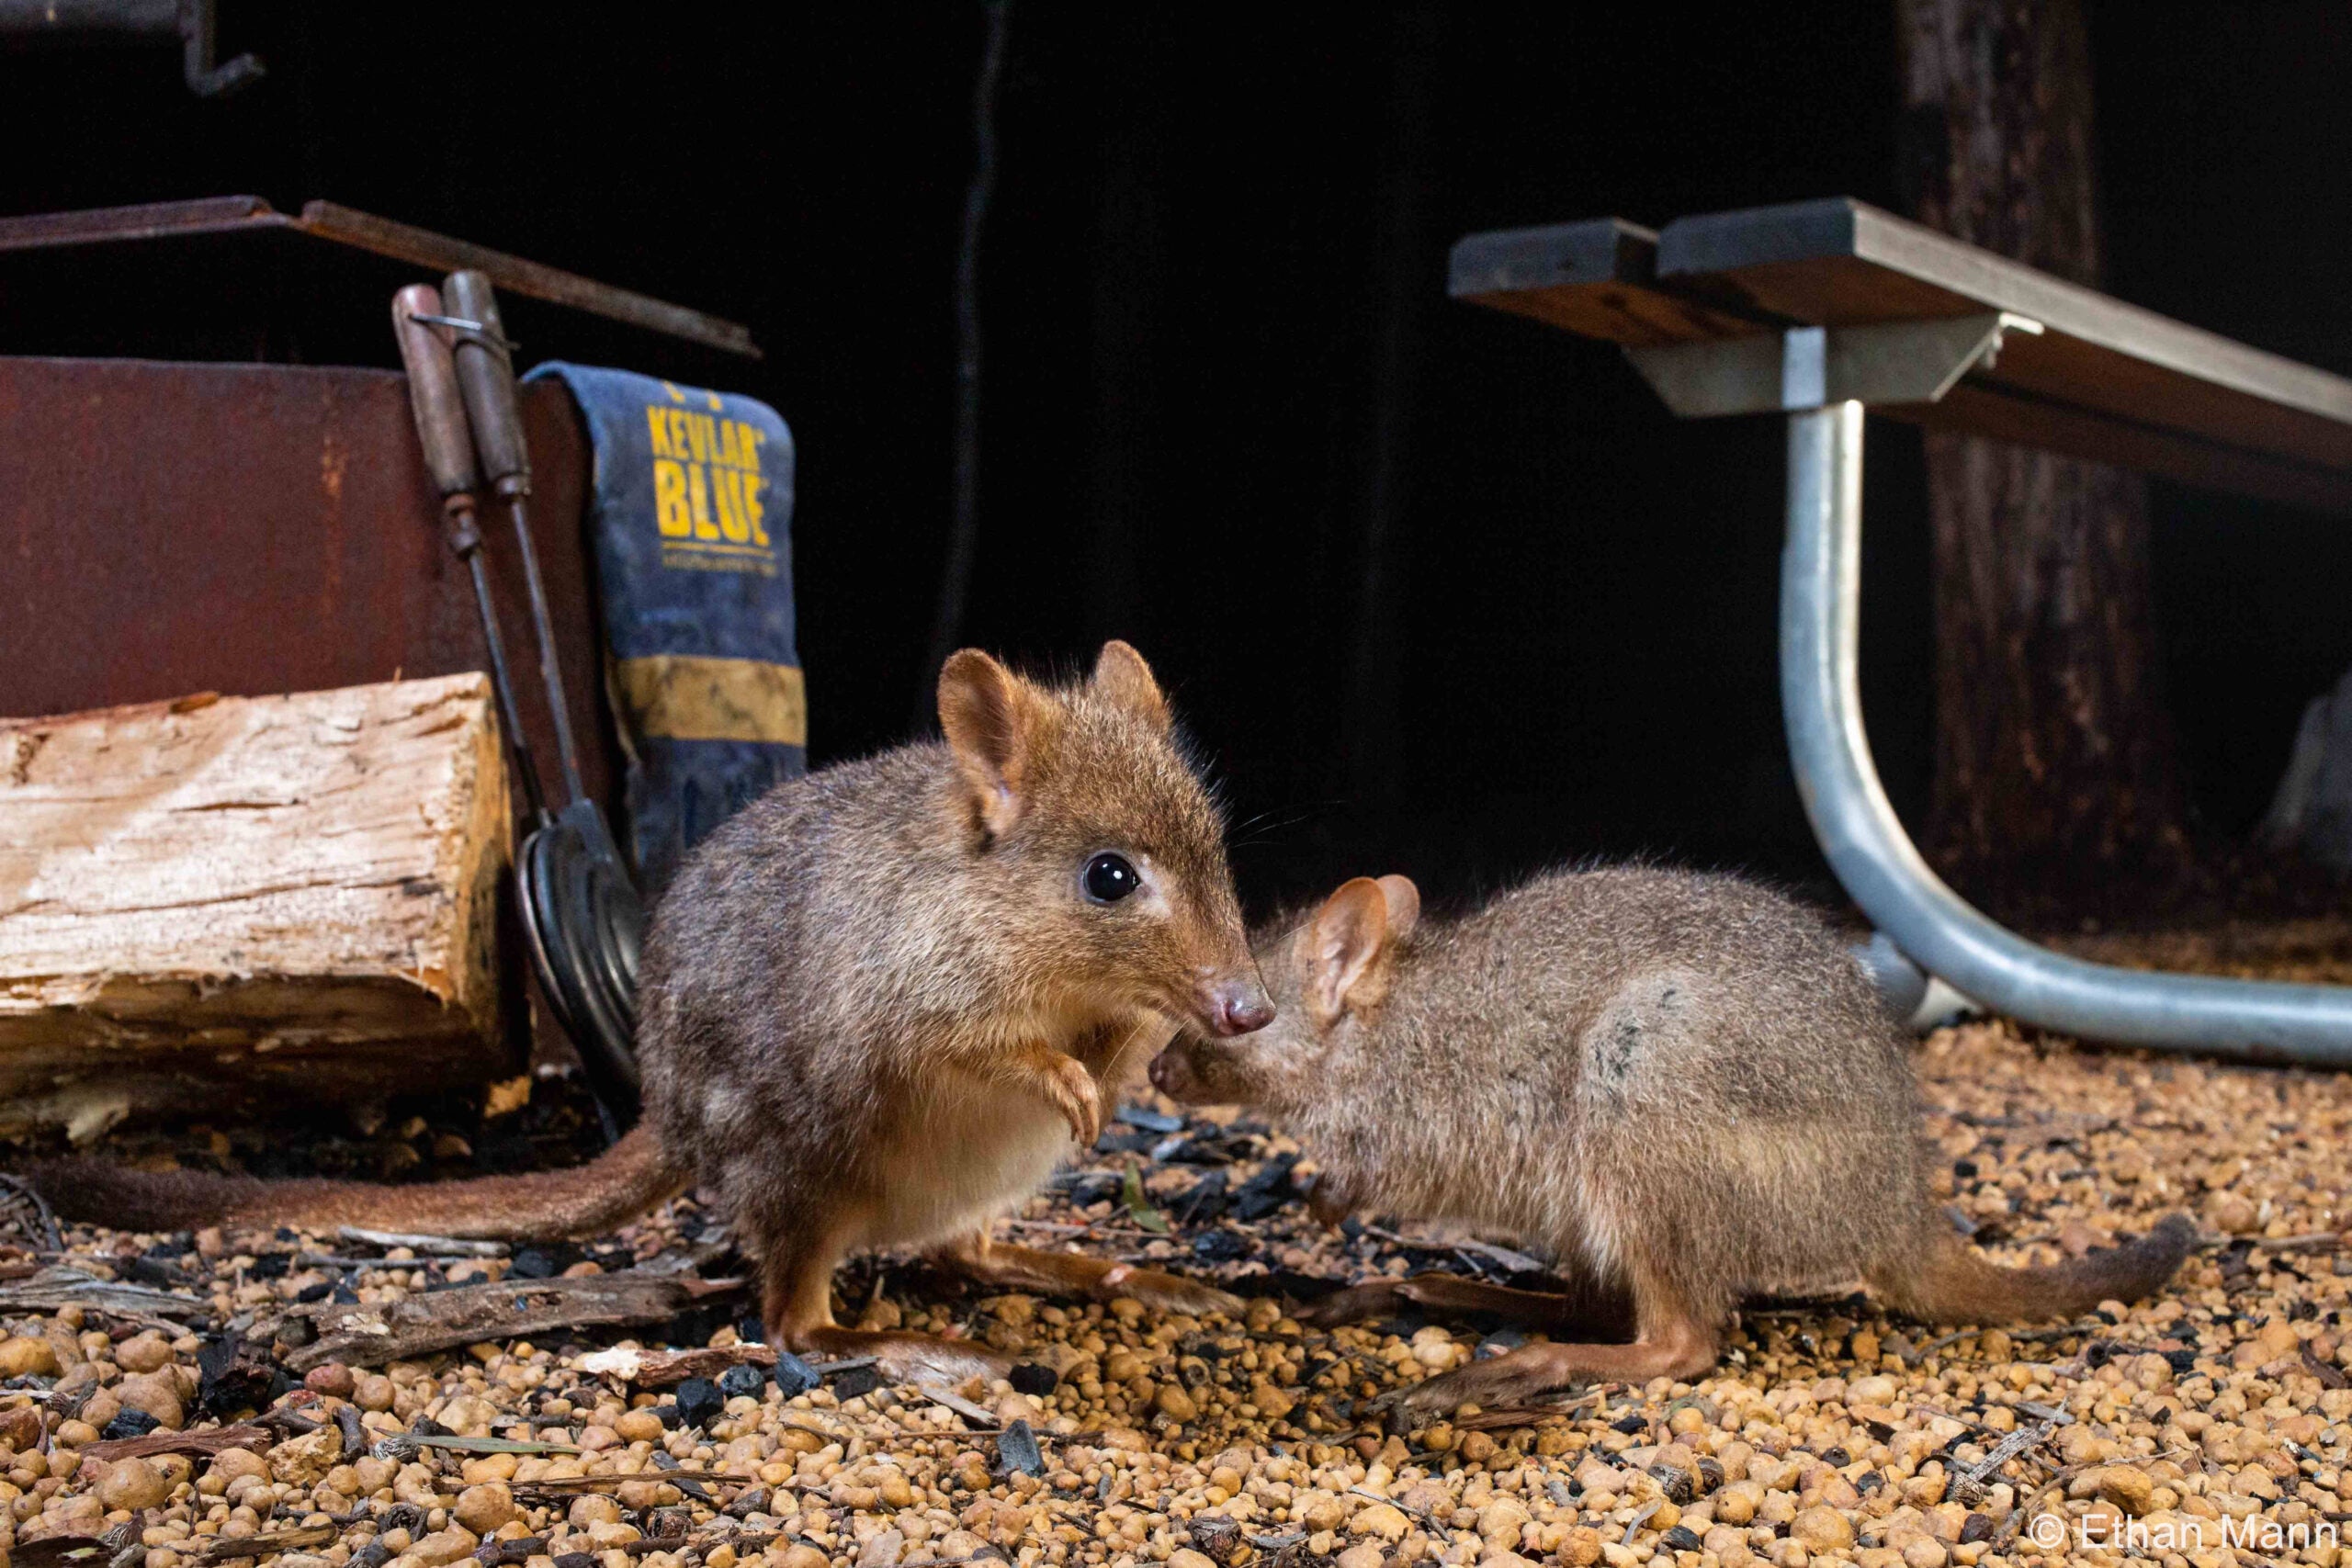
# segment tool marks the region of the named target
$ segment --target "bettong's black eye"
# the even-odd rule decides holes
[[[1140,876],[1129,861],[1115,852],[1097,853],[1088,861],[1081,872],[1081,885],[1088,897],[1096,903],[1110,904],[1124,900],[1140,887]]]

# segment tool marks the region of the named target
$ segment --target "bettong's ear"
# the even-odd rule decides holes
[[[1415,883],[1400,874],[1388,874],[1376,879],[1386,908],[1388,928],[1391,941],[1399,943],[1408,937],[1417,925],[1420,913],[1420,897]]]
[[[1392,930],[1388,889],[1374,879],[1358,877],[1344,884],[1331,895],[1317,915],[1306,935],[1305,1003],[1317,1026],[1329,1028],[1347,1010],[1368,1011],[1386,997],[1390,976],[1389,953],[1397,934]]]
[[[1132,646],[1122,640],[1111,639],[1102,646],[1089,682],[1092,691],[1162,731],[1170,726],[1170,716],[1162,693],[1146,660]]]
[[[939,719],[970,797],[978,822],[993,837],[1003,834],[1020,818],[1035,742],[1042,695],[989,655],[967,648],[952,655],[942,669],[938,691]]]

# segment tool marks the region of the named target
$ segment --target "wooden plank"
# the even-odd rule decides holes
[[[2125,467],[2188,483],[2324,512],[2352,514],[2352,472],[2307,467],[2076,408],[2009,395],[1966,378],[1938,403],[1874,407],[1871,412],[1928,427],[1949,429]]]
[[[1475,233],[1457,243],[1450,254],[1449,293],[1455,298],[1521,314],[1580,334],[1636,346],[1694,341],[1767,331],[1769,325],[1719,310],[1657,288],[1657,234],[1620,219],[1611,218],[1571,223]]]
[[[0,1126],[62,1122],[85,1136],[127,1113],[258,1099],[345,1100],[477,1081],[515,1069],[502,1027],[496,970],[497,883],[511,857],[510,810],[486,679],[472,673],[269,698],[197,698],[0,724]]]
[[[1657,266],[1660,287],[1689,290],[1725,306],[1810,323],[1838,325],[2010,310],[2043,323],[2041,338],[2012,334],[1993,371],[1974,379],[2034,402],[2115,416],[2139,428],[2142,446],[2166,431],[2206,448],[2234,447],[2319,470],[2352,469],[2352,382],[2074,285],[1851,199],[1835,199],[1678,219],[1661,232]]]

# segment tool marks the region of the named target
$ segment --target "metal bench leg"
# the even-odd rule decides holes
[[[2352,1066],[2352,987],[2258,982],[2128,971],[2074,959],[2031,943],[1995,923],[1955,895],[1923,861],[1886,799],[1863,729],[1858,676],[1862,404],[1849,400],[1790,413],[1787,533],[1781,577],[1781,649],[1782,700],[1794,772],[1809,819],[1831,867],[1857,906],[1922,968],[1993,1010],[2029,1023],[2096,1040],[2210,1053],[2242,1059]]]

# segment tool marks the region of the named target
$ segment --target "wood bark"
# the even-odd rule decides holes
[[[491,1339],[507,1339],[557,1330],[666,1322],[702,1296],[717,1293],[698,1277],[634,1270],[597,1276],[509,1281],[423,1292],[396,1302],[354,1305],[325,1302],[290,1314],[311,1319],[319,1337],[285,1357],[288,1367],[298,1373],[331,1360],[364,1368]]]
[[[6,1126],[61,1121],[85,1137],[130,1111],[196,1109],[248,1099],[346,1100],[479,1080],[514,1070],[498,1003],[496,886],[510,856],[510,811],[486,679],[468,674],[270,698],[192,698],[42,719],[0,721],[0,1115]]]
[[[2180,790],[2154,649],[2145,483],[2134,473],[1973,437],[1929,432],[1926,445],[1935,572],[1936,721],[1929,852],[1959,877],[2000,893],[2095,886],[2122,872],[2165,874],[2183,859]],[[2098,285],[2103,268],[2094,189],[2092,73],[2081,0],[1896,0],[1906,131],[1905,182],[1918,218],[1958,237],[2081,283]]]

